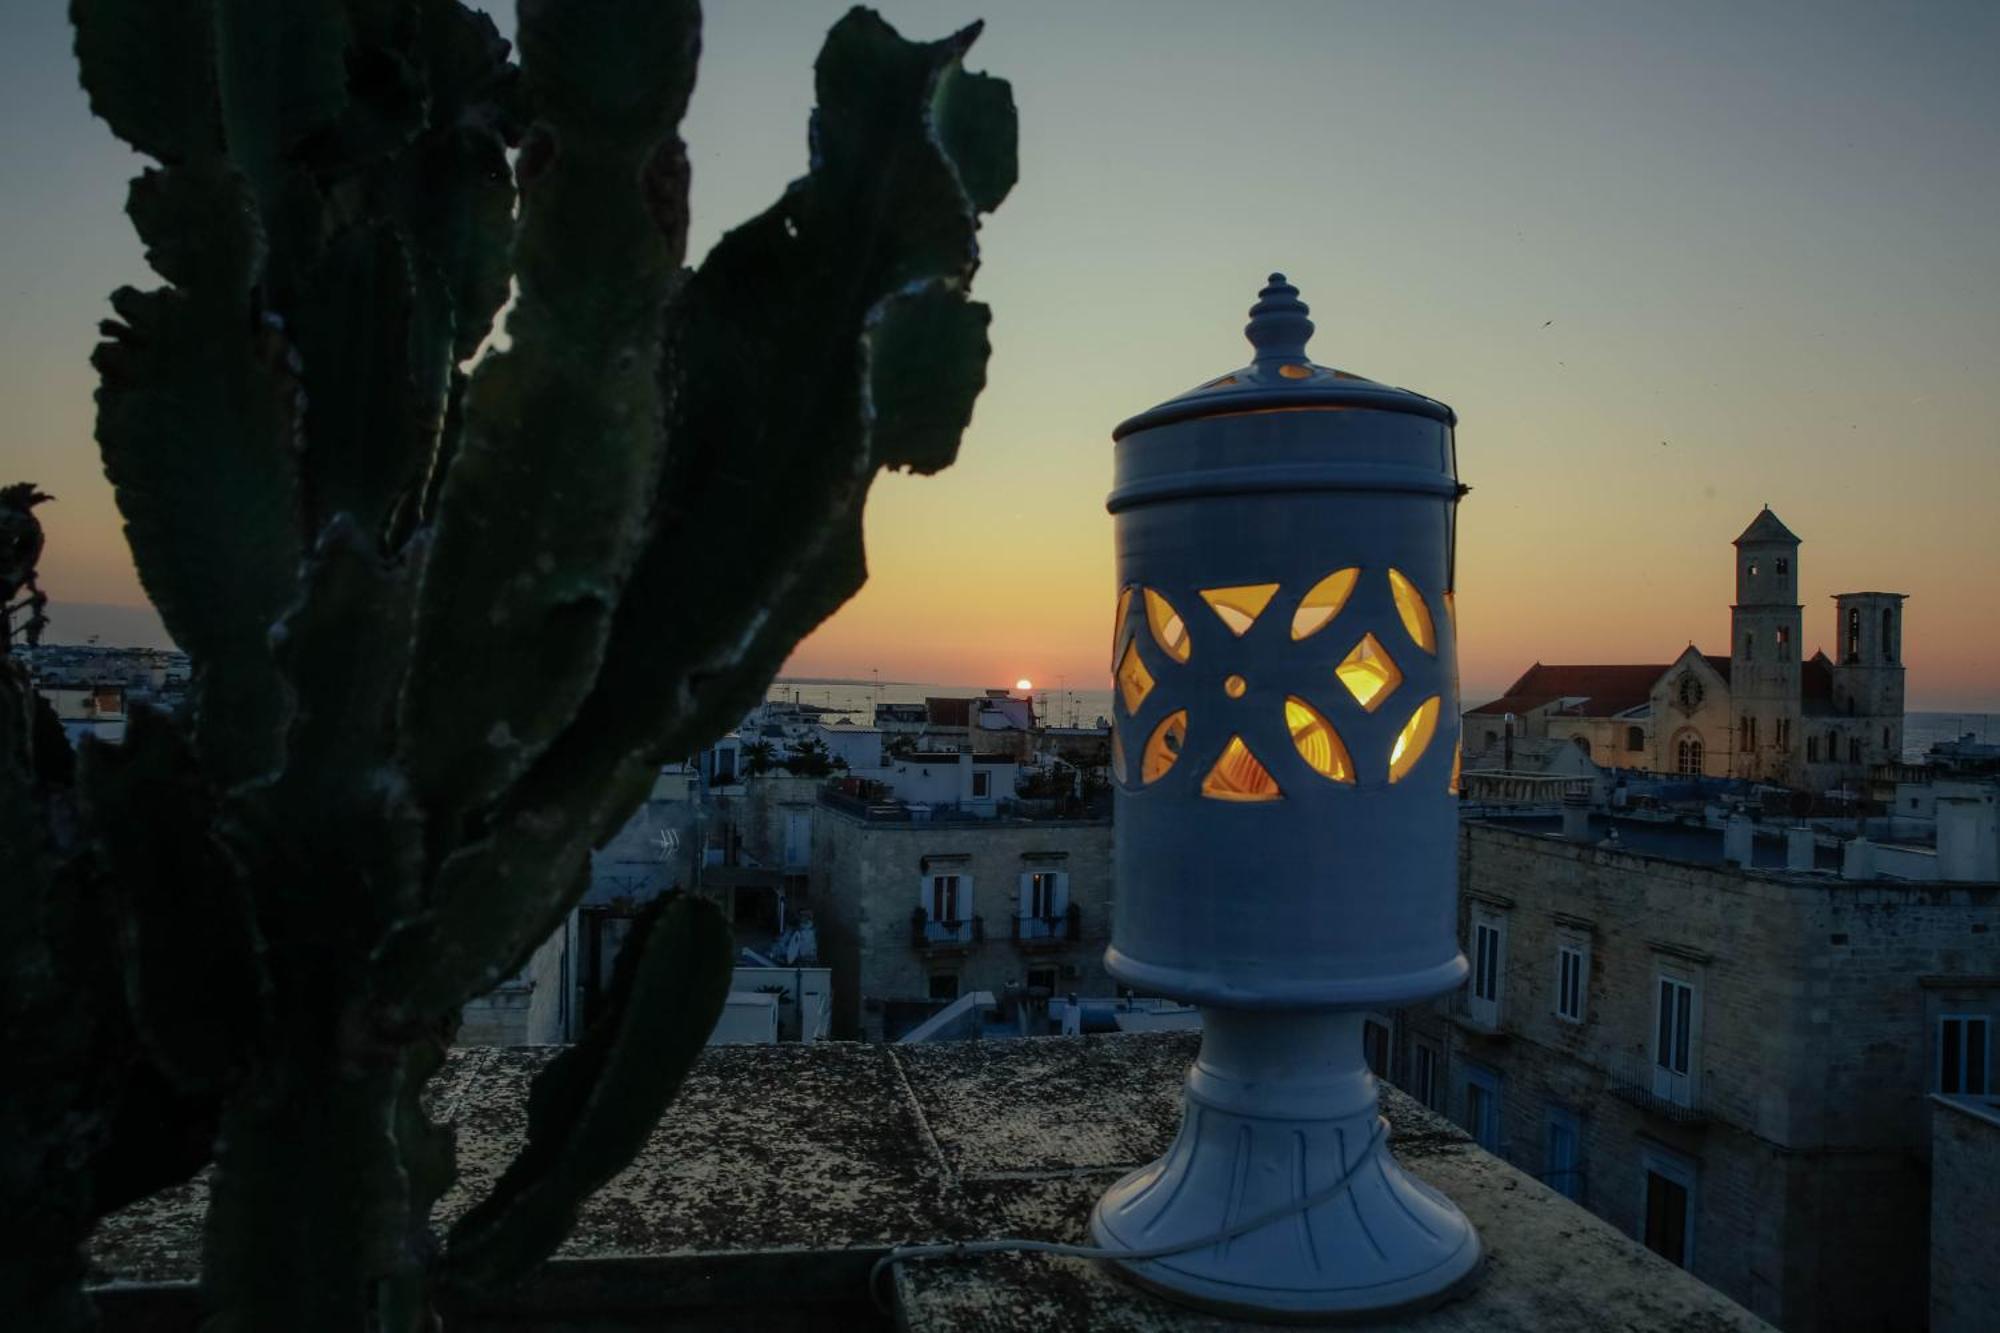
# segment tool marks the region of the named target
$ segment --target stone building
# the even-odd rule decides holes
[[[911,819],[908,807],[876,807],[823,790],[814,820],[811,891],[821,958],[834,969],[834,1032],[837,1037],[893,1038],[944,1003],[974,992],[1013,993],[1032,1003],[1060,994],[1109,995],[1114,989],[1101,961],[1110,931],[1111,823],[1109,819],[995,818]]]
[[[1616,849],[1601,822],[1577,839],[1472,819],[1461,826],[1461,927],[1473,977],[1453,1000],[1400,1015],[1390,1062],[1402,1086],[1467,1126],[1477,1140],[1785,1329],[1915,1329],[1926,1321],[1930,1093],[1991,1093],[1991,1033],[2000,1020],[2000,885],[1855,882],[1827,873],[1724,865],[1718,832],[1622,821]]]
[[[1993,1327],[2000,1308],[2000,1194],[1994,1187],[2000,1180],[2000,1097],[1940,1096],[1935,1099],[1932,1167],[1930,1333],[1980,1333]]]
[[[1864,784],[1871,766],[1899,760],[1904,736],[1903,593],[1853,592],[1834,594],[1833,658],[1823,650],[1804,657],[1798,538],[1766,506],[1734,542],[1735,593],[1728,655],[1704,654],[1691,645],[1665,665],[1533,665],[1501,697],[1466,711],[1466,764],[1477,767],[1504,766],[1512,739],[1567,739],[1605,767],[1769,781],[1813,791]]]

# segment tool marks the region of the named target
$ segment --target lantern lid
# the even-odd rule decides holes
[[[1244,332],[1256,352],[1252,364],[1206,382],[1120,423],[1113,432],[1114,442],[1134,432],[1201,417],[1259,410],[1340,406],[1423,415],[1453,426],[1457,418],[1449,406],[1430,397],[1307,360],[1305,346],[1315,330],[1306,305],[1282,273],[1272,273],[1251,309]]]

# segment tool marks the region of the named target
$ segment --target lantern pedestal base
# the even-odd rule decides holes
[[[1362,1014],[1355,1012],[1257,1012],[1205,1009],[1202,1051],[1186,1080],[1184,1124],[1165,1157],[1112,1185],[1093,1211],[1090,1230],[1098,1246],[1135,1255],[1115,1263],[1130,1278],[1173,1299],[1231,1313],[1282,1319],[1358,1318],[1433,1305],[1456,1295],[1478,1270],[1482,1249],[1473,1226],[1447,1198],[1405,1174],[1389,1151],[1374,1080],[1362,1057]],[[1268,1215],[1273,1220],[1213,1243],[1155,1259],[1138,1256],[1215,1235]],[[1347,1187],[1327,1196],[1347,1172]]]

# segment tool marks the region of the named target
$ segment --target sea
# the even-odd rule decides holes
[[[769,700],[801,703],[825,708],[859,726],[871,723],[876,703],[919,703],[928,697],[967,697],[983,694],[988,687],[900,681],[865,682],[848,679],[781,678],[766,692]],[[1908,762],[1920,762],[1935,743],[1954,740],[1969,734],[1979,741],[2000,742],[2000,713],[1918,711],[1905,714],[1903,758]],[[1045,725],[1093,726],[1112,716],[1112,691],[1105,689],[1034,688],[1026,692],[1035,699],[1037,715]]]

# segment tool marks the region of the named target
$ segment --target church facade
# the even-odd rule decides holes
[[[1533,665],[1500,698],[1468,710],[1463,721],[1466,762],[1479,767],[1506,766],[1512,740],[1567,740],[1601,766],[1657,772],[1736,777],[1820,792],[1862,783],[1871,765],[1899,760],[1903,742],[1905,683],[1901,654],[1904,594],[1871,591],[1834,594],[1834,658],[1821,651],[1802,659],[1802,607],[1799,601],[1799,540],[1766,506],[1735,541],[1735,590],[1728,655],[1704,654],[1691,645],[1671,663],[1638,665]]]

